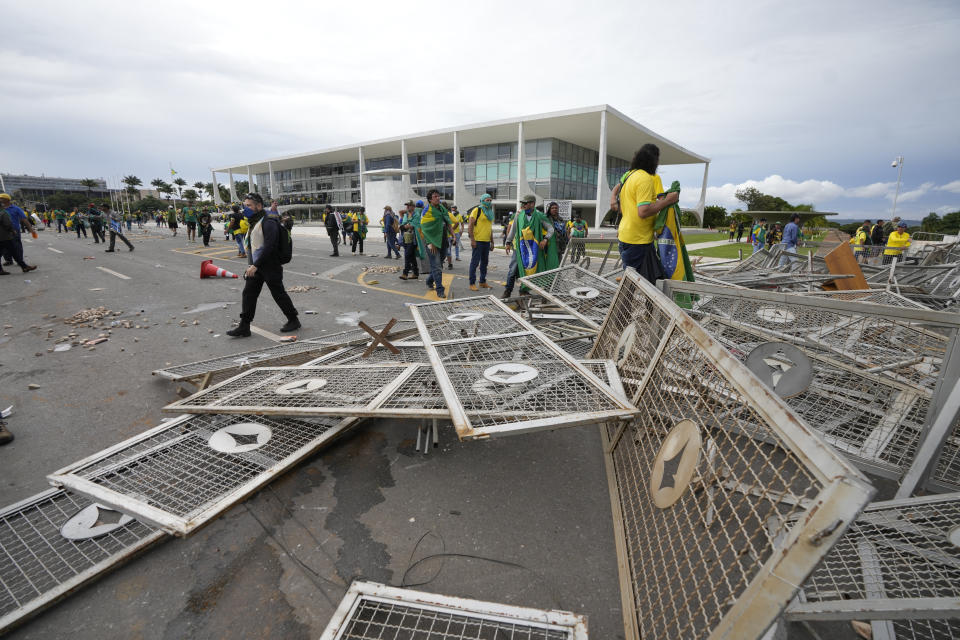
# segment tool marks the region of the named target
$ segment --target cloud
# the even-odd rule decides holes
[[[938,187],[936,187],[936,190],[941,191],[946,191],[952,193],[956,193],[960,194],[960,180],[955,180],[953,181]]]

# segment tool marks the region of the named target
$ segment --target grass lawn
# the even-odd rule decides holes
[[[684,241],[688,244],[703,243],[729,239],[728,238],[728,231],[718,232],[711,232],[695,233],[687,230],[683,230]],[[745,229],[745,235],[749,232]]]

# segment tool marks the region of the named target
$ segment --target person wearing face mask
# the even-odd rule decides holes
[[[554,226],[545,215],[535,208],[536,196],[529,193],[521,199],[520,206],[507,233],[505,250],[509,253],[513,250],[508,271],[509,272],[503,298],[507,299],[511,297],[516,278],[546,270],[547,259],[546,250],[554,232]],[[536,251],[536,260],[532,260]]]
[[[246,237],[246,252],[249,265],[244,274],[245,284],[242,296],[242,309],[238,326],[226,332],[231,337],[249,337],[251,333],[250,326],[255,316],[257,300],[265,283],[269,289],[272,296],[288,320],[280,329],[281,332],[291,332],[301,327],[298,317],[298,313],[285,289],[283,282],[283,270],[280,258],[282,235],[289,233],[283,228],[279,215],[273,212],[265,212],[262,197],[256,193],[249,193],[244,200],[244,213],[252,226]]]

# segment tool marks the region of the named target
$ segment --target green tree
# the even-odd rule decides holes
[[[160,192],[167,195],[168,197],[173,194],[174,190],[173,186],[165,182],[161,181],[161,185],[159,188]]]
[[[162,186],[166,184],[162,178],[154,178],[150,183],[156,190],[159,194],[164,192]]]
[[[178,194],[178,197],[182,197],[183,188],[188,184],[183,178],[178,176],[174,181],[173,179],[173,184],[176,185],[176,189]]]
[[[80,181],[80,182],[87,190],[87,199],[89,200],[92,196],[92,189],[100,186],[97,180],[87,178]]]
[[[762,193],[754,187],[746,187],[735,191],[735,197],[746,205],[748,211],[787,211],[794,210],[792,206],[786,201],[781,198]],[[813,205],[809,205],[811,209]]]
[[[147,198],[134,202],[131,206],[131,210],[140,210],[146,212],[151,212],[159,210],[165,210],[168,204],[159,199],[149,195]]]
[[[182,195],[185,200],[192,205],[199,199],[199,194],[193,189],[187,189]]]
[[[198,195],[200,200],[202,200],[202,196],[206,190],[205,185],[202,181],[198,181],[194,183],[193,182],[192,186],[196,191]]]
[[[727,215],[725,207],[717,205],[711,205],[704,208],[704,226],[716,228],[724,225]]]
[[[944,215],[942,219],[941,233],[952,234],[956,234],[960,233],[960,210],[958,210]]]
[[[942,233],[941,228],[943,227],[943,223],[938,214],[932,211],[929,215],[922,219],[921,224],[921,231],[927,232]]]

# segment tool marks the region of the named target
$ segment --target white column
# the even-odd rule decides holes
[[[272,162],[268,161],[269,182],[270,188],[270,199],[278,199],[278,195],[276,190],[276,186],[274,173],[272,167]]]
[[[611,193],[607,178],[607,110],[601,111],[600,130],[598,148],[598,172],[595,211],[593,223],[593,228],[599,228],[600,223],[609,208],[609,201]]]
[[[535,195],[538,203],[542,203],[542,198],[530,189],[525,172],[525,150],[523,126],[523,122],[518,122],[518,149],[517,160],[518,164],[517,183],[516,181],[517,191],[516,210],[519,210],[519,199],[526,195],[528,190]]]
[[[249,165],[247,166],[248,188],[248,192],[255,192],[254,182],[251,169]]]
[[[211,171],[212,183],[212,188],[214,205],[217,206],[222,205],[223,203],[220,197],[219,190],[219,186],[217,180],[215,171]]]
[[[453,185],[454,183],[453,203],[459,205],[461,198],[464,194],[460,193],[461,174],[460,151],[458,138],[458,134],[455,130],[453,133],[453,148],[454,168]]]
[[[229,177],[229,185],[231,201],[235,202],[239,200],[235,187],[235,183],[232,170],[228,171]]]
[[[360,205],[365,207],[365,202],[366,202],[364,190],[365,181],[364,178],[364,171],[365,169],[363,149],[361,145],[358,149],[359,184],[360,200]]]
[[[709,161],[705,165],[704,174],[702,184],[700,199],[697,206],[697,211],[701,228],[704,226],[704,221],[705,199],[707,186],[709,166]]]

